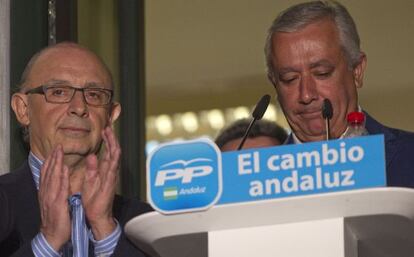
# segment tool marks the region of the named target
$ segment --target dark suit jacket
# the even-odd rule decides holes
[[[34,255],[31,249],[31,240],[36,236],[39,231],[40,223],[40,215],[37,192],[27,161],[24,165],[14,172],[0,176],[0,187],[5,193],[10,204],[9,211],[13,218],[9,226],[8,233],[2,237],[4,238],[0,243],[0,257],[15,256],[29,257]],[[122,229],[126,222],[137,215],[150,211],[151,209],[148,205],[137,200],[129,200],[117,195],[114,200],[113,213],[116,218],[119,222]],[[123,232],[112,256],[121,257],[146,256],[143,252],[136,248],[126,237]],[[89,243],[89,256],[93,256],[93,244]]]
[[[7,196],[0,186],[0,242],[10,233],[11,227],[13,220],[12,221],[13,216],[10,212],[10,208]]]
[[[366,113],[366,128],[370,135],[379,134],[384,134],[386,161],[387,185],[389,186],[414,188],[414,133],[392,128],[387,127],[381,124]],[[294,143],[292,135],[290,135],[285,143],[290,144]]]

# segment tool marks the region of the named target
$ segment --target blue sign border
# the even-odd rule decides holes
[[[220,150],[216,144],[209,139],[205,138],[199,138],[199,139],[175,141],[171,142],[163,143],[157,146],[149,155],[146,164],[146,171],[147,179],[146,177],[147,185],[147,200],[152,207],[157,211],[163,214],[175,214],[188,212],[192,212],[203,211],[208,209],[215,205],[220,199],[223,191],[223,185],[222,162],[222,154]],[[218,181],[218,191],[216,196],[214,200],[208,205],[203,207],[197,208],[192,208],[180,209],[169,211],[163,210],[157,207],[152,198],[151,189],[151,168],[150,170],[151,161],[156,152],[157,152],[162,148],[167,147],[173,145],[177,146],[182,144],[201,143],[205,143],[212,147],[217,155]]]

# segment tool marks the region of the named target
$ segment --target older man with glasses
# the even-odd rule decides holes
[[[75,43],[61,43],[45,49],[33,56],[22,75],[19,91],[12,96],[11,104],[17,119],[27,132],[30,153],[27,161],[17,170],[0,177],[0,187],[4,190],[10,205],[9,211],[14,218],[10,231],[0,243],[0,256],[146,256],[126,239],[122,231],[122,226],[131,218],[139,214],[150,210],[149,206],[137,200],[129,200],[115,194],[121,149],[111,127],[121,112],[120,104],[113,101],[113,82],[110,72],[101,59],[89,50]],[[103,144],[105,149],[100,151]]]

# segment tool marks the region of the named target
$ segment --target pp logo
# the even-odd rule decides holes
[[[209,140],[205,139],[199,139],[197,140],[187,141],[176,143],[169,143],[161,145],[153,152],[149,156],[147,162],[147,191],[148,200],[154,209],[164,214],[204,210],[215,204],[221,196],[222,188],[221,157],[221,153],[215,144]]]

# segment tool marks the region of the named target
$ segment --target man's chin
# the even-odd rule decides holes
[[[302,129],[299,128],[299,130],[297,133],[295,132],[296,135],[303,138],[307,141],[316,141],[323,140],[326,138],[325,125],[324,123],[320,122],[320,120],[314,120],[314,122],[312,122],[308,123],[306,127],[302,127]]]
[[[306,142],[319,141],[326,140],[326,135],[324,127],[323,129],[318,128],[318,129],[309,130],[301,132],[295,133],[295,134],[302,142]]]
[[[65,157],[66,156],[74,156],[72,157],[78,156],[82,157],[86,156],[92,152],[90,148],[86,147],[73,146],[67,145],[63,145],[63,149]]]
[[[307,135],[300,138],[299,138],[301,141],[305,143],[305,142],[309,142],[322,141],[326,140],[326,135]]]

